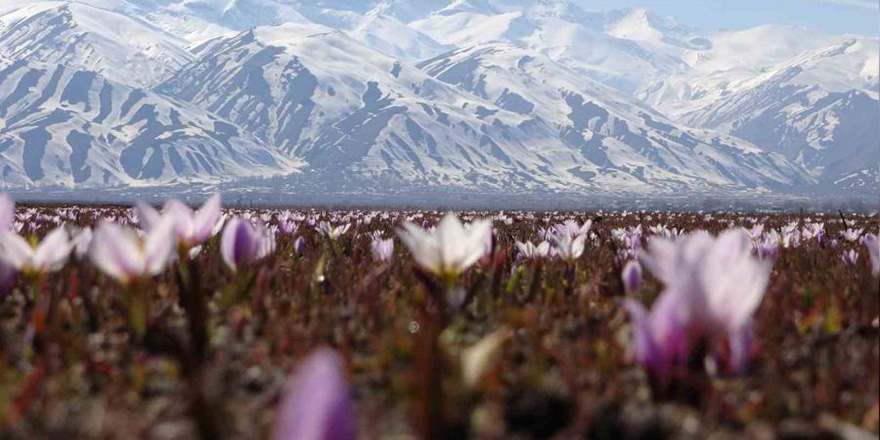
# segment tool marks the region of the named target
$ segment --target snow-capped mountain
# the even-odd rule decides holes
[[[582,78],[544,56],[503,43],[493,43],[443,55],[412,67],[382,54],[340,32],[323,27],[288,24],[251,30],[218,45],[156,90],[160,93],[198,105],[230,120],[295,157],[302,157],[312,168],[343,175],[369,176],[401,184],[409,182],[446,185],[482,184],[498,190],[513,184],[523,188],[538,186],[555,189],[616,187],[643,191],[689,187],[734,186],[765,188],[803,182],[804,176],[780,158],[732,138],[679,128],[657,113],[604,86]]]
[[[17,1],[0,10],[0,53],[13,60],[65,65],[69,67],[94,71],[111,80],[144,87],[153,86],[193,59],[193,55],[184,49],[186,42],[159,29],[137,18],[84,3],[74,2],[46,1],[42,2]]]
[[[876,183],[880,156],[877,146],[880,138],[880,102],[878,95],[879,46],[877,40],[850,40],[821,50],[809,52],[753,78],[736,83],[698,100],[693,104],[696,108],[683,114],[680,119],[692,125],[728,132],[759,145],[766,150],[780,152],[790,160],[802,166],[826,184],[841,184],[844,180],[847,186],[858,187]]]
[[[46,65],[16,61],[0,69],[0,159],[3,182],[8,185],[114,186],[226,181],[236,177],[269,176],[295,171],[296,162],[283,157],[271,148],[266,148],[236,126],[215,117],[198,108],[173,102],[150,92],[111,82],[95,72],[74,69],[60,65]]]
[[[0,106],[0,152],[6,185],[66,186],[155,185],[186,181],[207,183],[240,178],[307,174],[317,182],[352,181],[394,187],[408,186],[483,189],[490,192],[546,191],[661,193],[676,192],[814,192],[817,185],[843,195],[854,188],[869,192],[878,184],[878,40],[870,38],[826,35],[804,28],[771,25],[736,31],[707,32],[640,8],[593,12],[582,1],[548,0],[23,0],[0,6]],[[84,157],[79,134],[92,139]],[[217,162],[206,167],[199,156]]]

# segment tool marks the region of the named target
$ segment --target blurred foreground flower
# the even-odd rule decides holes
[[[13,200],[8,194],[2,193],[0,196],[0,231],[4,232],[13,230],[13,225],[15,218],[15,204]],[[0,293],[6,293],[11,289],[15,281],[16,269],[5,261],[4,259],[0,258]]]
[[[64,227],[58,227],[45,236],[41,243],[30,243],[26,239],[11,231],[6,230],[0,231],[0,259],[7,265],[26,274],[44,274],[56,271],[63,267],[72,249],[68,233]]]
[[[429,232],[410,222],[403,223],[404,231],[399,231],[399,236],[403,242],[412,253],[416,261],[422,268],[435,275],[439,276],[448,288],[454,283],[458,276],[479,260],[486,251],[486,242],[491,233],[491,220],[476,220],[467,227],[461,223],[456,215],[448,212],[441,220],[435,231]]]
[[[873,234],[866,234],[863,239],[863,242],[867,248],[868,252],[871,262],[874,276],[877,276],[880,272],[880,250],[880,241],[878,241],[878,236]]]
[[[72,243],[75,256],[81,260],[86,258],[94,235],[92,230],[89,226],[76,231]]]
[[[239,218],[233,218],[227,222],[221,237],[221,254],[224,261],[233,272],[244,266],[255,263],[265,258],[273,253],[275,249],[275,239],[274,234],[260,223],[254,224]]]
[[[173,223],[177,241],[177,245],[187,250],[191,248],[202,244],[213,235],[215,227],[220,219],[221,213],[220,194],[213,194],[198,211],[194,211],[182,202],[176,199],[167,200],[161,214],[148,204],[141,202],[136,204],[135,209],[142,229],[148,232],[158,225],[163,218],[169,218]]]
[[[703,231],[685,236],[677,240],[659,239],[652,240],[648,252],[642,254],[643,264],[666,285],[650,314],[638,302],[628,301],[627,307],[634,325],[634,342],[637,360],[662,381],[671,366],[680,366],[701,349],[711,349],[728,342],[730,351],[730,368],[739,373],[747,367],[749,350],[751,343],[751,320],[753,314],[763,299],[773,263],[753,256],[749,234],[744,229],[731,229],[716,238]]]
[[[464,350],[461,355],[461,373],[464,384],[469,388],[475,387],[483,378],[497,359],[504,344],[508,340],[513,336],[513,331],[506,327],[502,328],[484,337],[477,343]]]
[[[106,275],[123,284],[135,283],[144,278],[157,275],[163,271],[169,262],[173,259],[176,242],[173,220],[166,218],[153,225],[149,232],[141,235],[133,228],[116,224],[105,220],[100,223],[93,233],[88,254],[90,261]]]
[[[278,409],[274,435],[274,440],[348,440],[356,438],[356,418],[345,377],[341,358],[334,352],[328,349],[320,349],[308,357],[297,370],[291,380],[290,384],[285,391]]]
[[[12,229],[15,218],[15,202],[8,194],[2,193],[0,196],[0,230],[6,231]]]

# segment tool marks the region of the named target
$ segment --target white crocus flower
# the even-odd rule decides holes
[[[9,231],[0,231],[0,260],[18,271],[26,273],[44,274],[56,271],[63,267],[72,249],[69,236],[64,227],[58,227],[44,237],[41,243],[33,245],[16,233]]]
[[[561,258],[567,262],[572,262],[581,257],[585,249],[586,235],[581,235],[574,237],[569,234],[563,234],[556,237],[556,254]]]
[[[491,233],[491,220],[476,220],[466,228],[454,213],[447,213],[433,232],[429,232],[412,223],[407,222],[403,224],[403,231],[398,232],[401,240],[412,253],[417,263],[424,269],[440,277],[448,285],[454,282],[460,274],[466,270],[483,257],[486,251],[485,243]]]
[[[545,258],[549,255],[550,249],[550,242],[544,241],[537,245],[536,245],[531,242],[521,242],[517,241],[516,246],[523,258],[528,259],[540,259]]]

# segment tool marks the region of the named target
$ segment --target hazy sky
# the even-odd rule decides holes
[[[880,0],[578,0],[584,7],[592,9],[607,9],[621,7],[641,7],[666,15],[674,16],[684,24],[700,27],[706,30],[740,28],[744,28],[768,23],[802,25],[832,33],[852,33],[868,36],[877,36],[880,28]]]

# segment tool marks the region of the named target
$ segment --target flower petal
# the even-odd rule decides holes
[[[356,438],[356,422],[348,387],[344,375],[342,360],[336,353],[328,349],[320,349],[308,357],[298,368],[286,390],[279,406],[274,434],[274,440],[352,440]]]

